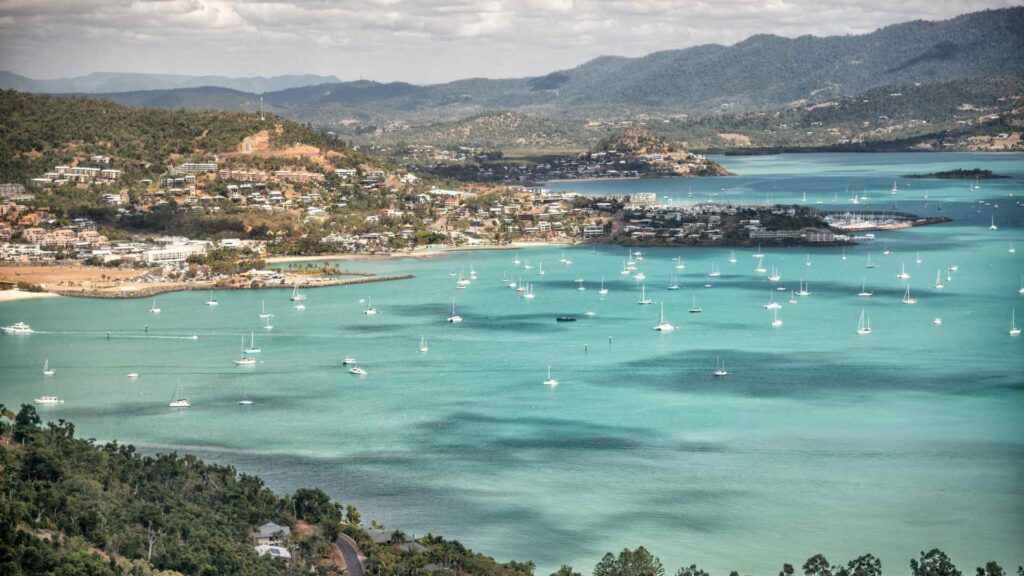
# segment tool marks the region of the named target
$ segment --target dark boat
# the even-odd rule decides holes
[[[575,317],[571,316],[561,316],[556,318],[557,323],[558,322],[573,322],[577,320]]]

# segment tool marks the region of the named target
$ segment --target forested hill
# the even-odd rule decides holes
[[[346,144],[301,124],[269,115],[263,122],[257,114],[206,110],[169,110],[133,107],[83,97],[35,95],[11,91],[0,92],[0,182],[21,182],[37,176],[59,164],[71,164],[72,159],[95,154],[113,156],[128,180],[156,176],[164,172],[168,162],[199,159],[205,154],[235,151],[244,138],[272,126],[271,145],[286,146],[298,142],[357,156]]]
[[[265,102],[289,117],[326,126],[346,117],[375,121],[400,119],[420,122],[457,119],[495,110],[517,110],[541,115],[596,116],[622,116],[650,111],[697,114],[719,111],[739,112],[785,106],[797,101],[817,102],[857,94],[879,86],[941,82],[970,78],[1024,76],[1024,6],[971,13],[941,22],[914,21],[889,26],[865,35],[787,38],[760,34],[731,46],[711,45],[658,52],[640,58],[600,57],[577,67],[537,77],[501,80],[471,79],[429,86],[361,81],[298,87],[264,94]],[[116,101],[146,105],[237,110],[253,105],[255,94],[223,90],[217,94],[171,91],[104,95]]]

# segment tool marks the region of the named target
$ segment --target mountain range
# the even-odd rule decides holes
[[[147,90],[172,90],[211,86],[255,93],[268,92],[309,85],[341,82],[337,77],[304,74],[267,77],[245,77],[205,76],[135,73],[96,72],[84,76],[39,80],[33,79],[6,71],[0,71],[0,89],[12,89],[24,92],[61,94],[66,93],[90,94]]]

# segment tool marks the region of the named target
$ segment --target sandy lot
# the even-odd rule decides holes
[[[119,281],[131,280],[144,274],[146,270],[124,270],[82,266],[78,265],[8,265],[0,265],[0,282],[25,282],[44,285],[47,290],[76,290],[89,289],[94,290],[115,289],[120,285]]]

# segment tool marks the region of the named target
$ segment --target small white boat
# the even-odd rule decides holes
[[[182,398],[178,396],[178,387],[176,384],[172,398],[169,404],[169,407],[176,408],[186,408],[191,406],[191,402],[186,398]]]
[[[243,398],[237,402],[238,405],[245,406],[250,406],[254,404],[253,400],[248,399],[246,392],[245,384],[243,381]]]
[[[592,317],[596,316],[596,312],[591,311],[587,311],[583,313],[585,317]]]
[[[149,310],[149,313],[154,314],[158,314],[161,312],[161,308],[157,307],[156,301],[155,297],[152,302],[151,307]]]
[[[539,263],[537,275],[539,276],[543,276],[546,274],[543,268],[543,261],[539,262]]]
[[[550,364],[547,369],[547,378],[542,383],[552,388],[559,385],[559,381],[553,377],[552,378]]]
[[[811,266],[812,264],[812,262],[809,254],[807,254],[805,262],[806,267],[807,266]]]
[[[902,298],[902,303],[910,305],[916,304],[918,303],[917,299],[911,297],[911,288],[908,283],[905,293],[903,300]]]
[[[654,328],[654,330],[664,332],[669,332],[675,330],[674,326],[666,321],[664,313],[664,305],[665,304],[661,303],[660,307],[660,319],[658,324]]]
[[[208,306],[218,306],[219,302],[215,299],[213,295],[213,291],[211,289],[210,294],[208,300],[204,303]]]
[[[738,262],[737,261],[736,255],[734,250],[731,250],[730,255],[728,261],[730,264],[734,264]]]
[[[906,272],[905,267],[905,263],[901,265],[901,272],[895,276],[899,279],[904,280],[910,279],[908,278],[912,277]]]
[[[871,333],[870,318],[866,316],[865,312],[862,308],[857,330],[857,334],[862,335],[866,335]]]
[[[958,265],[953,265],[949,267],[949,270],[952,272],[959,272]]]
[[[811,293],[809,290],[809,285],[804,283],[804,282],[801,278],[800,285],[800,289],[795,293],[799,296],[804,297],[811,295]]]
[[[419,352],[424,353],[428,352],[429,348],[425,337],[421,337],[421,340],[419,348]]]
[[[244,349],[242,353],[249,355],[253,354],[257,354],[261,352],[261,349],[255,346],[254,341],[254,332],[251,332],[250,342],[249,346]]]
[[[716,368],[712,375],[715,377],[724,377],[729,375],[729,373],[725,367],[724,361],[721,361],[721,359],[716,359]]]
[[[342,364],[348,366],[354,365],[358,363],[356,359],[352,357],[347,357],[343,360]]]
[[[455,307],[455,300],[453,299],[452,303],[452,307],[450,316],[445,320],[450,323],[460,323],[464,320],[461,316],[456,314]]]
[[[764,305],[763,304],[763,308],[771,310],[783,308],[780,303],[774,301],[774,292],[770,290],[770,302]]]
[[[633,279],[637,281],[643,281],[646,279],[646,275],[642,272],[639,272],[633,276]]]
[[[40,404],[57,404],[65,402],[56,396],[42,396],[35,399],[35,403]]]
[[[676,280],[674,273],[670,275],[670,282],[668,286],[667,287],[668,290],[678,290],[679,286]]]
[[[639,305],[648,305],[652,303],[652,300],[646,297],[645,287],[642,283],[641,287],[642,291],[641,296],[638,302]]]
[[[534,269],[534,266],[530,264],[528,259],[524,262],[523,269],[525,270],[529,270]]]
[[[681,256],[676,258],[676,260],[675,269],[680,270],[685,269],[685,265]],[[735,261],[733,256],[732,262],[736,262]]]
[[[866,268],[871,269],[878,267],[876,266],[878,265],[873,262],[872,262],[870,253],[868,253],[867,258]]]
[[[33,333],[33,329],[27,324],[23,322],[17,322],[15,324],[3,327],[2,331],[7,334],[29,334]]]
[[[1011,321],[1009,333],[1010,336],[1019,336],[1021,333],[1021,329],[1015,325],[1015,307],[1011,312]]]
[[[1021,278],[1021,286],[1018,291],[1019,294],[1024,294],[1024,273],[1022,273]]]
[[[773,310],[773,320],[771,324],[772,327],[779,327],[783,325],[783,321],[778,317],[778,310],[776,309],[777,310]]]
[[[131,372],[126,375],[128,379],[135,379],[139,378],[139,373],[135,372]]]
[[[791,296],[788,302],[790,304],[796,304],[799,302],[798,301],[793,290],[791,290]]]
[[[944,288],[944,284],[942,282],[941,274],[941,270],[937,270],[937,273],[934,287],[937,289],[942,289]]]
[[[514,254],[514,258],[513,263],[514,265],[518,265],[521,263],[518,257],[518,253],[516,251]]]
[[[1012,243],[1011,243],[1007,251],[1008,251],[1008,253],[1012,254],[1016,253],[1016,249]]]
[[[576,291],[585,291],[586,289],[584,285],[584,280],[581,278],[576,280],[576,281],[578,285],[576,289],[578,290]]]
[[[989,227],[987,228],[992,231],[998,230],[997,226],[994,222],[994,215],[992,215],[991,218],[990,222],[991,222]]]
[[[758,248],[756,253],[752,254],[752,257],[757,258],[762,258],[765,256],[764,255],[761,250],[761,246],[762,245],[758,244]]]
[[[847,261],[847,256],[845,250],[845,246],[844,248],[843,246],[842,251],[841,259],[845,261],[846,259]]]
[[[372,306],[371,298],[367,298],[367,305],[364,311],[364,315],[377,315],[377,309]]]
[[[942,323],[942,319],[939,317],[937,317],[933,319],[932,323],[935,325],[941,325]]]
[[[44,362],[44,366],[42,372],[42,376],[51,376],[55,375],[56,369],[49,368],[48,357]]]
[[[367,375],[367,372],[363,369],[362,368],[357,366],[354,366],[348,369],[348,373],[355,375],[364,376],[362,375]]]
[[[295,310],[300,311],[307,309],[305,305],[301,303],[298,303],[293,306],[294,311]]]
[[[706,280],[704,287],[707,288],[711,288],[712,286],[712,284],[710,276],[708,276],[707,275]]]
[[[695,292],[693,295],[692,306],[689,311],[689,313],[701,313],[702,309],[697,305],[696,301],[696,297]]]
[[[763,258],[758,260],[758,264],[756,266],[754,270],[755,273],[759,273],[759,274],[767,272],[767,268],[764,266],[764,262]]]
[[[525,299],[534,299],[535,297],[532,286],[532,283],[528,283],[526,291],[523,293],[522,297]]]
[[[887,247],[887,243],[883,242],[883,250],[882,255],[886,255],[887,256],[892,254],[892,251]]]
[[[264,319],[273,317],[273,314],[266,312],[265,307],[265,301],[261,301],[261,312],[259,315],[259,319]]]
[[[708,275],[710,277],[719,277],[720,273],[715,263],[711,263],[711,270]]]
[[[862,297],[869,297],[873,296],[873,291],[866,291],[866,278],[862,276],[862,288],[860,292],[858,292],[857,296]]]
[[[608,289],[605,288],[604,283],[604,276],[602,276],[600,289],[598,293],[600,296],[604,296],[608,294]]]
[[[302,301],[306,300],[306,295],[299,293],[299,286],[298,282],[296,282],[293,289],[293,292],[290,298],[291,301]]]
[[[256,361],[255,358],[246,355],[245,348],[245,340],[243,334],[241,341],[241,353],[239,358],[233,361],[235,365],[242,366],[246,366],[255,365]]]
[[[915,263],[917,264],[921,264],[923,261],[920,256],[919,252],[918,251],[915,255]]]

